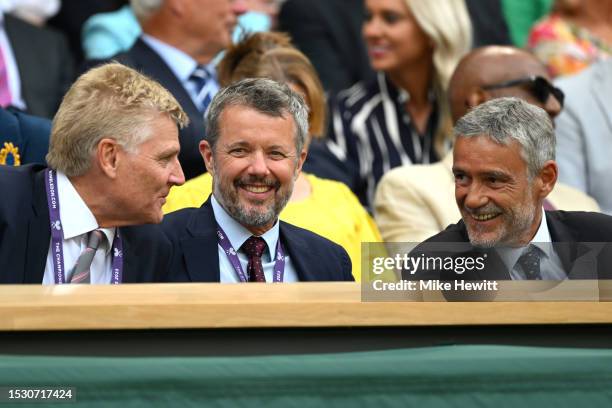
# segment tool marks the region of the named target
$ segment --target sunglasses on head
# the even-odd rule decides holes
[[[528,86],[529,90],[542,104],[546,104],[549,97],[552,94],[561,106],[562,108],[564,104],[564,98],[565,96],[562,90],[556,87],[543,77],[539,76],[532,76],[528,77],[512,80],[496,84],[481,87],[486,90],[491,90],[525,85]]]

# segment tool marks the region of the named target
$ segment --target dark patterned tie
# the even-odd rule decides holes
[[[517,265],[521,266],[527,280],[541,280],[542,278],[540,270],[540,249],[533,245],[529,245],[522,255],[518,258]]]
[[[70,283],[90,283],[90,268],[96,252],[103,238],[103,233],[99,230],[94,230],[88,234],[88,243],[86,248],[78,258],[71,277]]]
[[[261,257],[267,245],[265,241],[260,237],[255,237],[253,236],[245,241],[241,248],[248,256],[248,261],[247,270],[249,278],[249,282],[266,282]]]
[[[198,65],[194,70],[190,76],[189,80],[195,84],[196,92],[196,104],[200,112],[204,113],[212,100],[213,95],[212,95],[210,90],[206,86],[209,81],[213,79],[213,75],[208,71],[206,67],[202,65]]]

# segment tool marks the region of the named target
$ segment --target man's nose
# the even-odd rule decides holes
[[[181,166],[179,160],[178,162],[178,157],[173,160],[175,161],[172,172],[171,171],[170,178],[170,184],[175,185],[181,185],[185,183],[185,177]]]
[[[473,210],[484,206],[488,203],[489,199],[486,193],[485,188],[482,184],[478,183],[473,183],[468,187],[466,187],[466,192],[465,199],[463,204],[467,209]]]
[[[248,10],[247,2],[244,0],[230,0],[231,4],[232,12],[233,12],[235,16],[239,16],[247,12]]]
[[[266,158],[265,153],[261,151],[254,151],[250,158],[251,161],[248,170],[249,174],[261,176],[268,176],[269,172],[268,164]]]

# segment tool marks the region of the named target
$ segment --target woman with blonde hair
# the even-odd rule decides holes
[[[359,83],[329,99],[333,117],[330,124],[330,149],[353,170],[353,190],[367,207],[371,205],[377,183],[384,173],[394,167],[409,164],[422,164],[438,161],[449,148],[452,127],[447,95],[448,81],[458,61],[470,49],[472,35],[471,24],[464,0],[366,0],[366,19],[363,26],[363,33],[372,67],[377,71],[377,78],[370,83]]]
[[[279,216],[282,220],[317,233],[344,247],[351,258],[353,275],[358,282],[361,276],[361,243],[381,241],[380,234],[372,219],[349,188],[340,182],[324,179],[301,172],[296,181],[293,193],[288,204]],[[292,46],[288,36],[280,33],[257,33],[246,37],[228,49],[217,70],[220,84],[226,86],[236,81],[250,77],[267,77],[287,84],[295,91],[302,95],[310,109],[309,118],[310,137],[322,137],[325,126],[325,100],[323,88],[311,63],[302,53]],[[188,207],[200,207],[212,192],[212,177],[207,173],[171,190],[164,208],[165,213]]]

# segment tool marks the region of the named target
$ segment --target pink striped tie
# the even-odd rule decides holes
[[[90,269],[93,259],[103,237],[103,233],[99,230],[94,230],[88,234],[88,243],[86,249],[82,252],[77,261],[73,271],[70,283],[90,283]]]
[[[9,86],[8,75],[6,63],[4,56],[4,50],[0,49],[0,106],[5,107],[10,106],[12,99]]]

